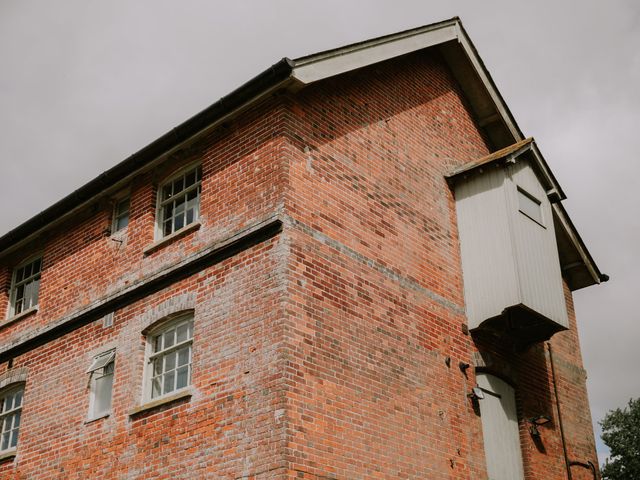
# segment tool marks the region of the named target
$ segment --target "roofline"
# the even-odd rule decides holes
[[[296,58],[293,61],[296,67],[303,66],[310,63],[314,63],[325,59],[342,55],[356,51],[370,48],[379,45],[392,42],[424,33],[460,24],[461,22],[460,18],[456,16],[449,19],[418,27],[413,28],[390,34],[326,50]]]
[[[146,168],[150,168],[186,142],[216,126],[229,117],[288,82],[304,86],[312,81],[299,79],[299,74],[310,65],[378,46],[388,46],[404,41],[414,41],[412,52],[457,39],[486,88],[505,124],[516,141],[524,138],[521,132],[458,17],[443,21],[301,57],[295,60],[284,58],[213,104],[166,133],[140,150],[20,225],[0,237],[0,257],[32,240],[46,228],[59,224],[93,200],[107,195]],[[391,51],[389,58],[393,58],[395,52]],[[368,62],[375,63],[385,58]],[[417,42],[422,37],[423,43]]]
[[[17,227],[0,237],[0,257],[35,239],[37,235],[46,229],[59,224],[92,202],[113,193],[136,175],[152,168],[185,143],[212,129],[276,90],[285,87],[294,89],[344,72],[399,56],[403,54],[457,41],[489,97],[513,142],[519,142],[525,138],[458,17],[440,22],[301,57],[295,60],[284,58],[219,100],[113,167]],[[551,179],[551,185],[558,185],[558,194],[561,200],[565,196],[536,146],[533,155],[539,157],[543,174]],[[569,219],[568,223],[581,247],[596,270],[595,264]]]
[[[584,264],[596,284],[603,282],[607,282],[609,279],[609,275],[601,272],[586,246],[580,235],[574,225],[571,219],[561,202],[552,203],[553,212],[561,223],[564,229],[569,236]]]
[[[464,27],[461,21],[458,21],[459,36],[459,40],[472,63],[484,76],[484,78],[481,78],[500,113],[512,134],[514,138],[514,142],[520,141],[526,138],[516,121],[508,106],[479,54],[477,49],[471,40]]]
[[[7,233],[0,237],[0,256],[31,239],[44,229],[69,217],[72,213],[85,206],[99,194],[113,189],[114,185],[119,184],[137,174],[155,160],[163,158],[177,147],[202,133],[272,90],[289,79],[294,65],[292,61],[285,57],[213,104],[185,121],[116,165]]]

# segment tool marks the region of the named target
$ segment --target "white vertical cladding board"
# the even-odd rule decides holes
[[[514,390],[509,384],[494,376],[483,373],[478,373],[477,378],[478,386],[485,391],[484,399],[479,400],[483,437],[488,476],[489,480],[519,480],[524,479],[524,474]]]
[[[563,289],[561,272],[552,216],[551,205],[534,171],[527,161],[520,161],[507,167],[508,179],[505,184],[509,207],[512,213],[511,222],[519,286],[522,297],[522,304],[563,326],[568,328],[568,319]],[[518,210],[518,186],[541,202],[543,227]]]
[[[514,263],[514,255],[509,227],[509,220],[504,190],[505,172],[504,168],[492,168],[485,172],[460,181],[456,184],[455,191],[457,217],[459,233],[467,318],[471,329],[478,327],[483,321],[501,314],[505,308],[520,303],[516,267]]]

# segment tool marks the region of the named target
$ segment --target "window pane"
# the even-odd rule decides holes
[[[0,448],[0,450],[6,450],[9,448],[10,434],[11,432],[9,431],[2,434],[2,442]]]
[[[25,284],[18,286],[16,292],[16,300],[21,300],[23,299],[25,295]]]
[[[185,367],[181,367],[177,372],[177,377],[176,388],[178,389],[186,387],[189,383],[189,368],[190,367],[186,366]]]
[[[163,393],[167,393],[172,391],[176,388],[174,388],[175,375],[175,371],[172,371],[165,374],[164,377]]]
[[[180,178],[174,181],[174,194],[179,192],[183,190],[184,188],[183,177],[180,177]]]
[[[186,324],[182,324],[177,327],[177,343],[183,342],[189,338],[189,324],[185,323]]]
[[[184,218],[181,213],[180,216],[179,216],[175,218],[175,222],[174,231],[176,231],[180,229],[184,226]]]
[[[170,352],[172,353],[168,353],[165,357],[165,371],[167,371],[174,370],[176,366],[176,356],[177,356],[176,352]]]
[[[189,363],[190,363],[190,353],[191,347],[189,346],[187,347],[179,350],[178,353],[178,366],[183,366]]]
[[[161,385],[160,380],[161,382],[161,377],[157,377],[159,378],[154,378],[152,381],[152,390],[151,397],[154,398],[160,395],[161,395]]]
[[[113,381],[113,375],[106,375],[96,379],[95,392],[95,401],[94,416],[108,412],[111,408],[112,391]]]
[[[21,313],[23,310],[23,300],[21,299],[19,300],[17,300],[15,304],[15,312],[13,313],[17,314]]]
[[[172,196],[172,184],[168,184],[163,188],[162,199],[162,200],[166,200]]]
[[[34,273],[39,273],[41,268],[41,259],[38,259],[34,261],[34,265],[33,269]]]
[[[13,409],[13,402],[14,398],[13,394],[10,394],[6,395],[3,402],[4,406],[3,408],[3,412],[9,411],[9,410]]]
[[[162,350],[162,335],[157,335],[154,339],[154,352],[158,352],[158,351]]]
[[[105,366],[103,370],[103,374],[106,375],[113,374],[114,370],[114,362],[111,362]]]
[[[30,306],[32,306],[37,305],[39,293],[40,279],[38,278],[33,281],[32,285],[32,289],[30,301]]]
[[[24,298],[24,309],[28,309],[31,305],[32,294],[33,286],[32,282],[31,282],[24,284],[23,300]]]
[[[163,370],[162,366],[163,364],[163,357],[158,357],[160,358],[156,358],[153,362],[154,367],[153,368],[153,375],[156,376],[162,374]]]
[[[16,272],[16,282],[19,282],[23,280],[24,269],[23,268],[19,268]]]
[[[12,448],[16,447],[18,438],[18,430],[14,430],[12,433],[12,439],[11,437],[10,447]]]
[[[163,349],[166,349],[174,345],[175,341],[175,330],[171,329],[163,335],[164,341]]]
[[[185,182],[185,188],[190,186],[194,184],[196,180],[196,176],[195,171],[191,171],[186,175]]]
[[[172,233],[172,220],[170,219],[166,221],[165,220],[164,225],[163,233],[165,236]]]
[[[15,394],[14,399],[14,408],[20,406],[21,406],[22,402],[23,395],[23,391],[21,390],[20,390]]]
[[[115,227],[116,231],[122,230],[123,229],[128,226],[129,220],[129,218],[128,213],[127,215],[120,217],[117,218]]]
[[[175,203],[175,213],[176,215],[183,212],[185,208],[185,196],[181,196],[181,197],[176,199],[174,203]]]

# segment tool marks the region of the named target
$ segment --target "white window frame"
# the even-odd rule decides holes
[[[130,195],[124,195],[118,197],[114,199],[114,202],[112,214],[112,224],[111,229],[112,233],[115,233],[123,231],[127,229],[130,222],[131,200]],[[127,223],[124,227],[118,228],[118,223],[120,219],[124,217],[125,214],[119,213],[119,207],[123,202],[127,202],[127,209],[126,211]]]
[[[193,371],[193,359],[194,315],[193,310],[185,313],[180,314],[173,318],[165,320],[151,330],[146,335],[146,339],[143,398],[143,403],[154,401],[167,397],[191,388]],[[180,367],[187,366],[188,375],[186,385],[167,391],[164,390],[165,359],[168,355],[183,349],[187,346],[190,346],[188,363]],[[155,339],[174,329],[177,333],[177,328],[183,324],[191,324],[187,331],[191,334],[186,340],[172,344],[170,347],[155,351]],[[154,378],[154,360],[163,358],[163,369],[161,385],[159,394],[154,395],[153,388]],[[178,358],[176,354],[173,383],[175,387],[177,382]]]
[[[12,384],[0,391],[0,454],[4,454],[12,452],[16,450],[18,445],[21,422],[22,410],[24,402],[24,383]],[[5,411],[5,401],[7,397],[18,393],[21,392],[20,401],[20,405],[16,407],[14,406],[9,410]],[[9,439],[9,444],[5,449],[3,447],[5,436],[7,432],[11,432]],[[15,445],[11,446],[11,439],[13,436],[13,432],[15,432]],[[18,425],[16,428],[15,423],[16,413],[18,420]],[[9,418],[11,422],[11,427],[7,428]]]
[[[9,304],[8,317],[10,318],[38,306],[39,300],[43,260],[43,256],[39,254],[30,257],[13,268],[11,286],[9,296]],[[23,285],[32,285],[34,281],[38,282],[37,290],[35,296],[35,303],[31,298],[28,306],[25,308],[23,303],[19,312],[16,312],[17,294],[19,288]],[[39,269],[37,273],[29,275],[26,279],[24,278],[17,282],[17,275],[19,270],[37,262],[39,260]],[[21,298],[24,300],[24,296]]]
[[[89,375],[89,390],[90,388],[89,403],[88,420],[93,420],[105,417],[111,414],[112,410],[113,388],[113,384],[115,376],[115,363],[116,349],[111,349],[100,353],[94,357],[90,366],[86,373]],[[96,410],[97,406],[98,388],[98,380],[111,376],[111,381],[109,389],[109,408],[100,411]]]
[[[201,197],[202,171],[202,164],[198,162],[189,165],[179,170],[163,181],[159,186],[157,191],[156,224],[156,231],[155,238],[158,240],[168,237],[175,233],[192,224],[198,222],[200,217]],[[191,222],[186,223],[186,206],[185,209],[185,223],[179,228],[175,228],[174,221],[176,217],[172,215],[172,231],[166,234],[164,228],[165,219],[165,206],[175,201],[176,198],[186,197],[186,195],[192,191],[196,191],[196,204],[193,218]],[[165,188],[177,180],[181,177],[185,177],[193,170],[196,174],[196,179],[195,183],[187,188],[183,188],[177,195],[173,195],[167,199],[163,199],[163,193]],[[200,178],[197,177],[198,169]]]

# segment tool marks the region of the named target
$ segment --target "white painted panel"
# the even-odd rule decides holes
[[[338,54],[334,53],[325,57],[306,63],[304,59],[298,62],[292,75],[303,83],[307,84],[366,66],[448,41],[457,38],[457,30],[455,24],[440,27],[420,33],[381,41],[364,46],[357,46],[350,50],[346,49]]]
[[[478,385],[485,391],[484,399],[479,400],[483,433],[483,437],[488,476],[488,480],[523,480],[524,476],[514,389],[506,383],[497,377],[480,372],[477,376]]]
[[[568,328],[568,320],[563,290],[562,279],[552,216],[551,205],[542,186],[539,182],[533,170],[527,162],[520,161],[506,168],[510,178],[505,185],[512,213],[512,227],[519,283],[523,304],[550,319]],[[540,201],[542,220],[538,223],[520,211],[518,197],[518,188],[520,188]]]
[[[501,314],[505,308],[520,303],[517,274],[509,224],[509,214],[504,192],[505,170],[501,168],[495,168],[458,183],[455,190],[457,217],[460,241],[466,309],[470,329],[478,327],[483,321]]]

